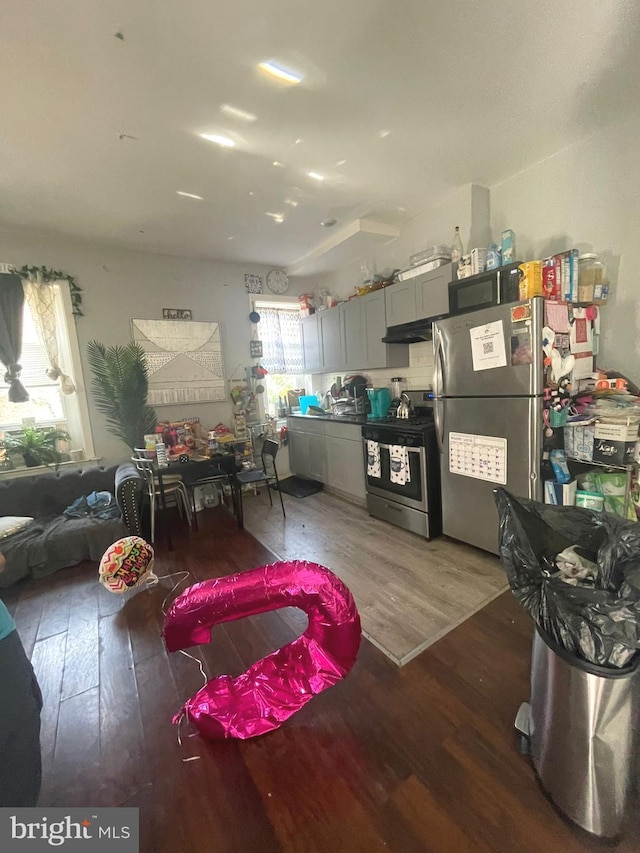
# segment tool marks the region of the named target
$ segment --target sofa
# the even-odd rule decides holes
[[[0,479],[0,517],[15,516],[29,516],[35,519],[25,527],[0,540],[0,551],[5,559],[5,569],[0,575],[0,588],[6,588],[26,577],[38,578],[86,560],[99,561],[106,548],[119,538],[129,535],[141,535],[140,512],[142,493],[142,481],[139,473],[131,462],[117,466],[64,470],[23,477]],[[118,517],[105,518],[89,517],[69,517],[63,512],[81,497],[104,491],[114,494],[119,511]]]

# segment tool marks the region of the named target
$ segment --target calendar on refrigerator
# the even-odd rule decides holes
[[[449,434],[449,469],[451,473],[505,485],[507,481],[507,442],[505,438],[453,432]]]

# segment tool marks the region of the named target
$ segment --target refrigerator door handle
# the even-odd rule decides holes
[[[441,399],[436,398],[434,401],[434,410],[433,408],[437,443],[439,453],[442,454],[443,450],[443,443],[444,435],[443,431],[444,423],[444,418],[442,417],[440,408],[443,403]]]
[[[444,384],[444,368],[441,331],[435,323],[434,328],[435,334],[433,339],[434,343],[434,395],[437,399],[445,393]]]
[[[529,468],[529,499],[537,501],[542,501],[540,478],[540,468],[542,456],[542,415],[540,398],[534,397],[529,400],[528,434]]]

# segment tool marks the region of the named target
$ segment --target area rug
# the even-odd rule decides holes
[[[292,496],[296,498],[304,498],[317,493],[323,489],[323,483],[308,479],[295,476],[291,476],[279,482],[279,490],[284,493]],[[274,488],[278,488],[276,485]]]

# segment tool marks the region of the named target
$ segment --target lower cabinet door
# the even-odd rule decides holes
[[[308,436],[304,433],[292,431],[290,430],[288,434],[289,442],[289,466],[292,473],[302,476],[310,476],[309,472],[308,449]]]
[[[362,443],[358,436],[358,441],[326,436],[327,458],[327,485],[356,498],[365,499],[365,482]]]
[[[322,482],[326,482],[326,439],[324,435],[307,434],[308,468],[307,475],[313,479]]]

